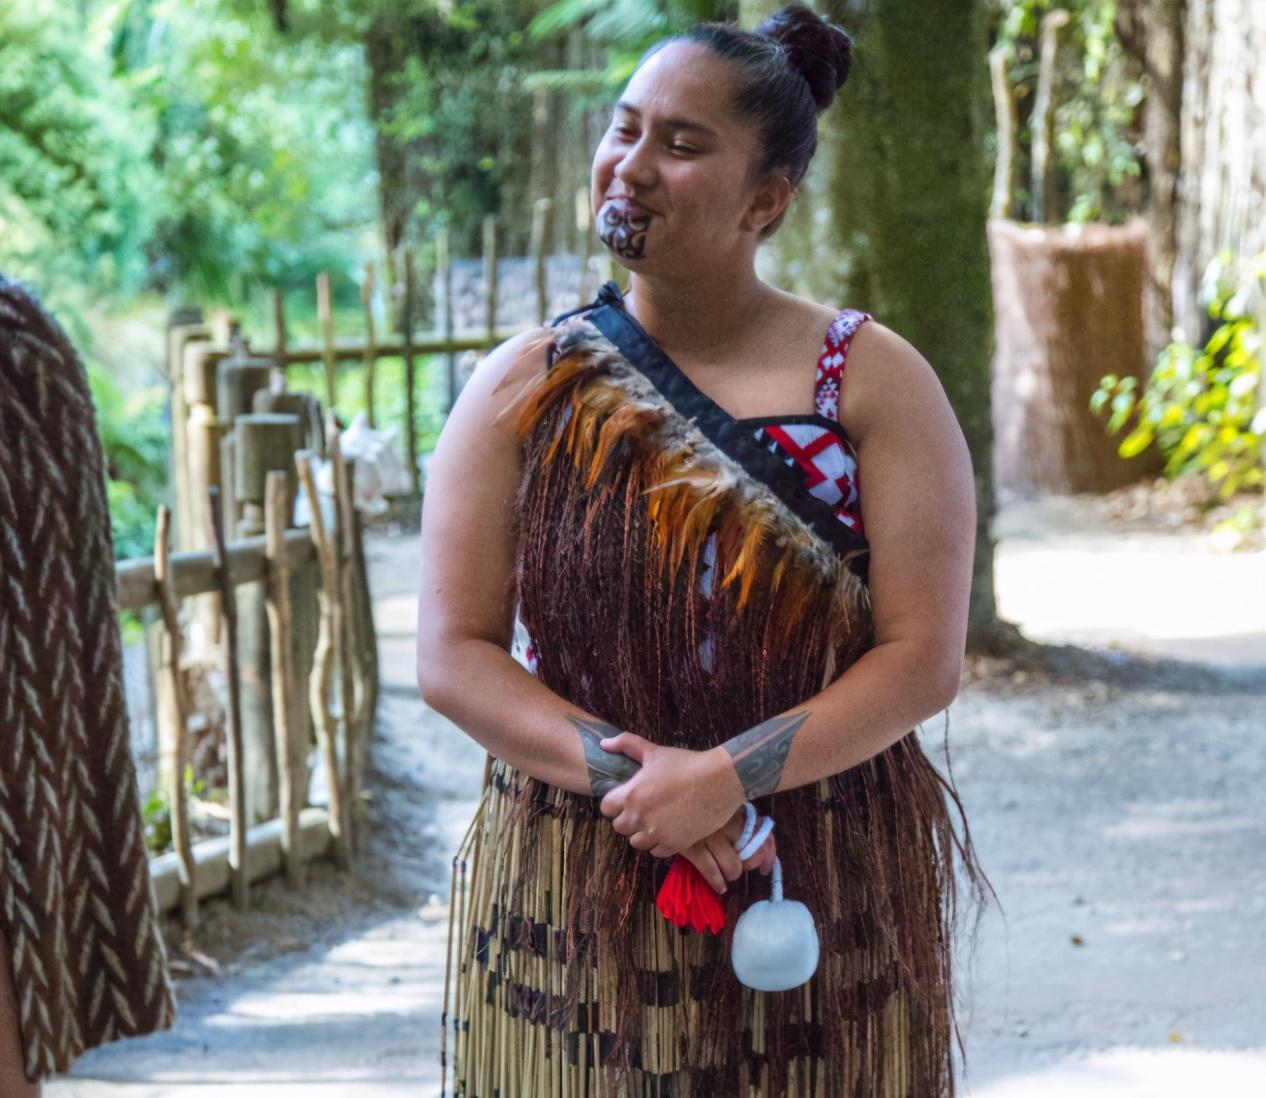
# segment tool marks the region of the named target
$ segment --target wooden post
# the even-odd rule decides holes
[[[533,205],[530,244],[530,252],[534,261],[534,279],[537,302],[537,318],[539,323],[544,324],[548,318],[549,303],[546,258],[548,251],[554,201],[546,196],[536,200]]]
[[[1058,41],[1057,31],[1069,22],[1070,16],[1066,10],[1058,9],[1044,15],[1040,25],[1040,44],[1038,78],[1030,122],[1031,134],[1031,176],[1032,220],[1040,224],[1054,218],[1054,179],[1049,163],[1053,110],[1053,89]]]
[[[995,114],[995,125],[997,137],[997,152],[990,209],[990,218],[1009,218],[1011,213],[1016,120],[1014,100],[1007,76],[1006,65],[1008,52],[1002,45],[991,50],[988,57]]]
[[[412,495],[416,498],[421,495],[421,483],[418,462],[417,412],[416,405],[416,371],[412,338],[415,316],[416,291],[414,263],[411,249],[405,247],[402,251],[404,297],[402,318],[406,408],[406,454]]]
[[[226,736],[228,781],[228,803],[230,815],[229,858],[232,904],[243,911],[248,903],[248,880],[246,862],[246,844],[247,832],[242,731],[241,686],[235,594],[229,568],[220,491],[213,485],[208,491],[207,514],[222,612],[222,651],[228,695]]]
[[[289,490],[287,473],[271,469],[266,478],[265,531],[268,562],[267,603],[272,676],[273,723],[279,782],[280,817],[282,824],[281,842],[288,884],[295,889],[303,885],[304,867],[299,846],[299,813],[305,799],[300,770],[302,758],[297,741],[296,719],[293,708],[294,682],[291,647],[292,612],[289,569],[285,551],[284,536],[287,525]]]
[[[154,559],[155,577],[158,588],[166,644],[163,656],[165,687],[165,704],[161,708],[162,773],[167,795],[173,844],[179,863],[182,914],[186,928],[193,929],[197,924],[196,864],[192,852],[185,787],[185,772],[187,760],[186,724],[189,708],[181,666],[182,636],[178,615],[178,605],[170,569],[170,510],[163,504],[158,512]]]
[[[334,654],[333,665],[338,677],[339,718],[338,725],[343,762],[342,774],[345,839],[350,854],[358,844],[359,794],[353,788],[352,761],[353,757],[355,696],[354,654],[350,651],[349,608],[346,600],[344,546],[345,517],[342,485],[345,479],[341,450],[341,430],[336,416],[331,412],[327,416],[327,447],[334,489],[334,523],[329,535],[333,576],[331,588],[331,625]]]
[[[349,865],[344,768],[339,764],[337,728],[331,704],[331,684],[336,655],[338,588],[335,548],[327,531],[309,455],[305,453],[296,456],[299,477],[310,502],[310,532],[317,554],[321,582],[318,590],[319,628],[309,695],[314,724],[327,775],[330,827],[336,864],[345,870]]]
[[[376,355],[375,338],[375,326],[372,306],[375,283],[375,271],[373,262],[367,262],[365,266],[365,279],[362,288],[362,299],[365,316],[366,329],[364,358],[365,366],[365,401],[368,424],[372,428],[376,426],[374,408]]]
[[[487,337],[487,346],[490,350],[496,342],[497,284],[497,246],[496,219],[492,214],[483,219],[483,268],[485,288],[485,322]]]
[[[441,338],[446,345],[453,339],[452,274],[449,251],[449,236],[447,227],[442,226],[438,229],[436,242],[437,272],[440,282],[442,295],[441,322]],[[456,399],[456,359],[451,350],[447,350],[445,355],[446,367],[446,411],[451,411]]]
[[[593,252],[592,214],[590,203],[590,193],[588,187],[577,188],[575,201],[576,227],[581,246],[580,250],[581,254],[577,303],[582,305],[588,302],[591,296],[588,288],[589,274],[589,262]]]
[[[330,282],[328,273],[322,271],[317,277],[317,306],[322,335],[323,357],[325,373],[326,407],[333,411],[336,401],[336,363],[334,339],[333,307]]]
[[[287,335],[284,295],[279,289],[273,292],[273,304],[275,335],[274,358],[274,370],[271,380],[271,388],[275,391],[285,391],[285,371],[286,367]]]
[[[275,749],[277,732],[275,728],[270,627],[263,583],[240,584],[235,590],[241,656],[243,736],[248,824],[252,825],[277,815],[280,803],[281,759]],[[295,478],[293,459],[300,432],[297,416],[255,413],[239,416],[235,430],[235,493],[241,510],[237,530],[242,537],[266,533],[265,510],[267,475],[270,470],[289,471]]]

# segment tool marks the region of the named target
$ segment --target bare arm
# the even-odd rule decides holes
[[[597,741],[618,731],[550,690],[510,655],[514,613],[512,519],[521,466],[520,444],[506,420],[497,418],[523,382],[545,368],[546,329],[536,329],[504,342],[480,362],[447,419],[429,467],[421,527],[422,580],[418,607],[417,676],[421,697],[493,754],[522,772],[573,792],[601,795],[632,776],[640,768],[634,760],[602,750]]]
[[[869,583],[876,643],[828,687],[806,701],[691,759],[625,731],[606,748],[634,756],[643,768],[626,786],[604,796],[602,810],[635,847],[652,850],[658,843],[683,847],[727,818],[743,800],[800,787],[851,768],[875,756],[950,703],[957,692],[963,664],[975,534],[975,494],[969,451],[946,395],[930,365],[902,338],[871,320],[854,337],[842,398],[841,416],[858,448],[863,516],[870,547]]]

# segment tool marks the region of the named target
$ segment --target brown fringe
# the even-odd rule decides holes
[[[962,811],[952,784],[929,763],[912,731],[891,749],[846,773],[757,802],[775,818],[788,895],[808,905],[822,936],[822,961],[807,986],[783,993],[758,993],[739,985],[728,962],[732,927],[745,906],[767,895],[768,879],[749,874],[727,892],[727,930],[717,937],[679,932],[660,917],[652,902],[668,863],[635,850],[602,818],[596,799],[568,793],[493,761],[467,853],[476,870],[458,952],[466,1003],[458,1009],[457,1095],[515,1094],[527,1098],[585,1092],[585,1071],[602,1067],[612,1095],[619,1081],[643,1080],[626,1093],[814,1095],[866,1098],[948,1098],[953,1094],[951,957],[957,916],[956,856],[977,900],[983,883],[965,823],[961,839],[953,827],[946,796]],[[516,502],[520,614],[536,645],[538,678],[579,707],[659,743],[703,750],[805,700],[842,674],[873,642],[868,592],[849,567],[768,489],[719,451],[580,316],[556,330],[559,358],[516,399],[516,426],[524,440],[525,471]],[[541,1067],[539,1084],[493,1078],[484,1057],[517,1071],[523,1054]],[[717,535],[712,598],[699,594],[700,558],[710,532]],[[585,1045],[588,1068],[566,1066],[567,1044]],[[521,965],[539,933],[547,948],[530,972]],[[711,673],[700,661],[699,643],[714,638]],[[539,1042],[529,1054],[506,1044],[508,1026],[517,1041]],[[665,979],[675,990],[676,1002],[656,1006]],[[673,1073],[651,1086],[649,1071]]]

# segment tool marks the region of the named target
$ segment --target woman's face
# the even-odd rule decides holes
[[[750,259],[761,227],[775,217],[784,204],[788,189],[781,179],[757,184],[750,172],[758,152],[754,126],[734,115],[728,106],[734,77],[731,64],[700,45],[675,41],[659,50],[635,72],[614,108],[610,124],[596,151],[592,167],[591,202],[599,238],[629,270],[683,273],[698,271],[703,264],[724,266]]]

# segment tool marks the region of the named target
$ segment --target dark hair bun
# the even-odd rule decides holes
[[[806,80],[819,112],[829,107],[837,91],[845,82],[849,74],[852,56],[852,39],[842,28],[828,21],[801,4],[789,4],[766,19],[755,29],[754,33],[775,40],[784,47],[789,62]]]

